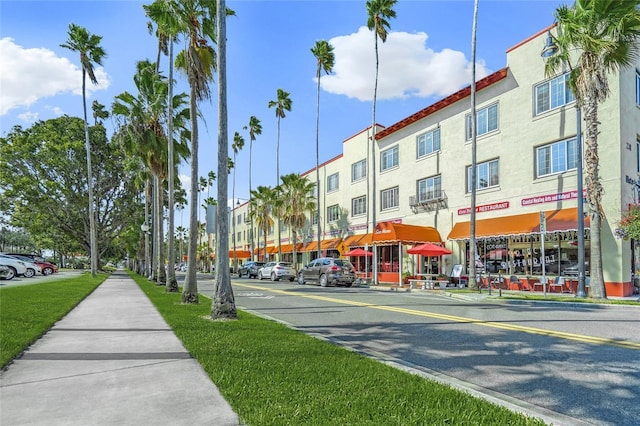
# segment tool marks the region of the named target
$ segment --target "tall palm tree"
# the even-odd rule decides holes
[[[232,222],[232,230],[233,252],[234,257],[233,260],[234,271],[237,271],[237,267],[236,240],[236,227],[235,208],[235,204],[232,207],[233,211]],[[234,165],[236,161],[236,157],[238,153],[244,146],[244,138],[237,132],[235,132],[234,137],[234,141],[232,145],[233,155],[234,155],[233,159]],[[232,198],[232,203],[235,203],[235,179],[236,175],[235,168],[234,166],[233,173]]]
[[[82,92],[84,124],[88,183],[90,238],[91,275],[95,277],[97,273],[98,263],[98,253],[93,194],[93,179],[91,159],[91,147],[88,128],[86,98],[86,79],[87,75],[93,84],[99,83],[94,72],[94,65],[102,65],[102,61],[106,56],[106,51],[99,45],[103,37],[89,33],[87,29],[72,23],[69,26],[68,37],[67,41],[60,46],[80,54],[80,61],[82,69]]]
[[[244,126],[244,130],[249,130],[250,143],[249,148],[249,195],[250,193],[249,201],[251,201],[252,183],[251,184],[252,166],[252,144],[256,139],[256,135],[261,135],[262,131],[262,127],[259,119],[252,115],[249,120],[248,126]],[[250,242],[251,260],[253,260],[254,242],[254,231],[253,222],[251,222],[250,233]],[[251,207],[251,202],[249,202],[249,207]],[[249,214],[250,219],[252,214]]]
[[[274,202],[276,198],[276,192],[274,188],[266,186],[259,186],[251,193],[252,197],[250,202],[251,206],[249,211],[253,221],[255,222],[257,229],[263,233],[263,261],[266,260],[267,236],[274,223],[272,216]]]
[[[368,14],[367,25],[368,29],[374,32],[375,64],[375,74],[374,89],[372,107],[371,165],[367,164],[370,170],[371,188],[371,195],[372,232],[375,232],[376,220],[376,159],[375,155],[376,137],[376,108],[379,67],[378,38],[384,43],[387,38],[389,25],[389,19],[396,17],[396,13],[392,8],[398,0],[370,0],[366,2],[367,16]],[[373,258],[373,264],[377,265],[377,251],[374,243]],[[377,269],[374,269],[374,280],[377,280]]]
[[[603,190],[599,174],[598,133],[598,107],[610,94],[608,76],[612,72],[632,66],[639,55],[638,39],[640,35],[640,0],[599,1],[595,0],[576,0],[572,6],[561,6],[554,12],[557,23],[556,36],[557,50],[546,62],[545,71],[548,76],[553,76],[565,66],[570,66],[570,75],[569,84],[575,95],[577,106],[584,111],[586,149],[585,153],[586,171],[585,176],[586,198],[590,219],[590,296],[594,298],[606,298],[602,261],[601,232],[603,212],[601,202]],[[577,56],[576,63],[572,66],[570,61]]]
[[[305,177],[294,173],[282,176],[282,183],[280,186],[280,192],[285,201],[282,214],[283,222],[291,228],[293,248],[293,261],[294,267],[297,272],[297,239],[298,231],[303,228],[307,220],[307,213],[312,214],[316,211],[317,205],[317,201],[315,195],[315,184],[311,182]]]
[[[316,77],[317,81],[317,93],[316,116],[316,188],[319,192],[320,187],[319,168],[319,128],[320,106],[320,81],[323,69],[327,74],[331,73],[334,65],[335,57],[333,50],[333,46],[325,40],[321,40],[316,42],[311,51],[316,59],[317,63]],[[320,219],[317,222],[317,256],[321,258],[321,234]],[[316,214],[319,219],[320,216],[320,198],[318,193],[317,211]]]
[[[477,124],[476,101],[476,42],[477,24],[478,0],[474,0],[474,7],[472,29],[472,43],[471,55],[472,69],[471,84],[470,88],[471,92],[471,133],[472,137],[471,144],[471,196],[470,219],[469,263],[470,267],[469,274],[469,284],[470,288],[477,288],[478,284],[476,278],[476,263],[475,261],[477,253],[476,236],[476,194],[477,190],[476,186],[477,182],[477,134],[476,130]]]
[[[277,136],[276,159],[276,167],[277,171],[276,182],[276,186],[280,183],[279,162],[280,131],[280,122],[282,118],[285,118],[285,111],[291,111],[292,102],[289,96],[291,94],[279,88],[277,91],[277,99],[269,101],[268,106],[270,108],[275,108],[275,112],[277,119]],[[281,260],[281,240],[280,219],[278,216],[278,260]]]

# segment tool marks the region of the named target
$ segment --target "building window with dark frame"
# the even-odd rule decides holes
[[[493,160],[477,164],[476,169],[476,190],[482,190],[499,186],[499,160]],[[471,191],[472,186],[471,179],[471,166],[466,166],[467,182],[467,194]]]
[[[442,194],[441,185],[441,175],[431,177],[419,180],[417,184],[418,202],[425,202],[429,200],[440,199]]]
[[[572,138],[536,148],[536,165],[537,163],[536,177],[542,177],[565,172],[569,170],[576,169],[577,165],[577,143],[576,138]]]
[[[437,128],[417,136],[416,141],[416,149],[417,151],[416,158],[420,158],[438,151],[440,150],[440,128]]]
[[[398,145],[381,152],[380,157],[380,171],[383,172],[383,171],[398,167],[399,163],[399,149]]]
[[[381,191],[380,195],[381,205],[381,209],[382,211],[390,209],[399,207],[399,187],[397,186],[392,188],[386,189]]]
[[[327,207],[327,222],[335,222],[339,220],[340,214],[340,209],[338,204]]]
[[[352,164],[351,168],[352,174],[352,182],[358,181],[363,179],[367,176],[366,169],[366,159],[362,160]]]
[[[480,109],[476,110],[477,124],[476,135],[479,136],[498,130],[498,102],[491,105]],[[467,114],[465,118],[466,122],[466,140],[472,140],[471,127],[471,114]]]
[[[352,203],[351,216],[358,216],[366,214],[366,208],[367,204],[366,199],[366,195],[355,198],[352,199]]]
[[[337,172],[333,174],[332,174],[327,177],[327,192],[331,192],[335,191],[339,189],[339,173]]]
[[[535,104],[535,116],[539,115],[545,112],[565,105],[575,101],[575,98],[569,86],[569,73],[564,74],[536,85],[534,89],[535,94],[534,98]]]

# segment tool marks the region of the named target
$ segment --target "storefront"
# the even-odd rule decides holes
[[[483,273],[527,276],[544,274],[550,276],[578,276],[578,254],[577,207],[559,210],[545,211],[546,225],[546,232],[540,233],[540,212],[496,218],[476,220],[476,239],[478,260],[477,265]],[[460,243],[468,273],[470,259],[469,222],[461,222],[456,224],[448,236],[448,240],[456,240]],[[589,265],[590,245],[588,228],[589,218],[585,219],[585,274],[589,275]]]

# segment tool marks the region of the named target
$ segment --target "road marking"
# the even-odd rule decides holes
[[[517,331],[532,334],[541,335],[586,343],[615,346],[627,349],[640,350],[640,343],[564,332],[504,323],[444,314],[428,312],[405,308],[393,307],[369,303],[343,300],[325,296],[302,294],[285,290],[281,290],[265,287],[234,283],[234,286],[238,286],[280,294],[291,296],[295,296],[335,303],[353,306],[363,307],[424,317],[440,319],[462,323],[468,323],[488,327],[512,331]]]

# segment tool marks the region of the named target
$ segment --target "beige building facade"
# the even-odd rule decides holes
[[[462,265],[463,275],[468,269],[471,171],[470,91],[467,87],[388,127],[377,125],[375,146],[376,171],[369,170],[371,127],[343,141],[343,153],[320,166],[320,223],[323,254],[338,256],[355,247],[362,247],[375,252],[366,264],[378,282],[397,282],[403,272],[449,273],[455,265]],[[567,74],[546,78],[541,53],[548,33],[546,29],[506,51],[507,66],[477,82],[476,232],[480,262],[485,273],[524,276],[575,276],[577,272],[577,140],[576,104],[567,84]],[[626,296],[634,293],[633,279],[640,271],[640,251],[633,242],[616,238],[614,232],[622,213],[639,202],[640,166],[640,62],[610,77],[611,96],[599,108],[599,138],[600,174],[604,190],[603,203],[602,251],[607,294]],[[311,220],[298,241],[298,264],[306,263],[317,255],[317,223]],[[251,250],[250,227],[246,203],[235,208],[237,250]],[[416,244],[427,241],[441,243],[453,254],[431,259],[406,254],[406,250]],[[290,230],[282,230],[283,253],[291,258]],[[272,255],[277,252],[277,232],[271,232],[266,251]],[[588,214],[584,230],[587,263],[590,251]],[[376,205],[372,206],[370,194],[373,189],[372,171],[375,175]],[[316,168],[301,173],[316,182]],[[544,234],[540,228],[541,211],[546,219]],[[373,207],[376,212],[376,227],[371,223]],[[258,238],[254,238],[254,248],[260,248]]]

